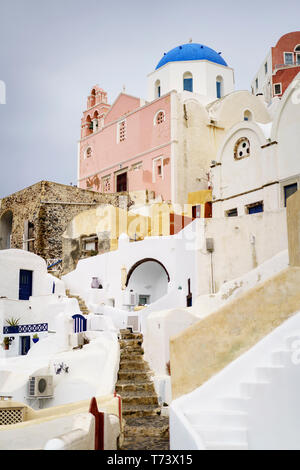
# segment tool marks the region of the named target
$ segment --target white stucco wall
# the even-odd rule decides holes
[[[231,93],[234,89],[234,73],[232,68],[210,62],[206,60],[195,60],[191,61],[170,62],[161,67],[148,75],[148,100],[152,101],[156,98],[155,93],[155,82],[160,79],[161,87],[161,95],[165,94],[175,89],[179,93],[183,91],[183,76],[186,72],[190,72],[193,76],[193,92],[201,95],[208,96],[212,100],[217,99],[216,90],[216,78],[220,75],[223,79],[223,95]]]
[[[42,258],[32,253],[26,251],[14,249],[8,250],[0,250],[0,296],[6,297],[10,299],[19,300],[19,275],[21,269],[31,271],[33,271],[32,295],[34,296],[47,295],[52,293],[53,284],[54,278],[50,275],[48,275],[46,263]]]
[[[195,251],[196,233],[195,231],[197,226],[195,221],[185,228],[178,236],[169,237],[149,237],[142,241],[133,243],[120,239],[118,250],[79,261],[76,270],[62,277],[67,287],[71,292],[78,294],[88,301],[90,297],[90,285],[92,277],[97,277],[101,279],[106,297],[106,299],[114,299],[116,308],[123,309],[123,293],[121,279],[121,268],[125,267],[128,273],[132,266],[141,260],[150,258],[159,261],[166,269],[170,277],[170,281],[168,284],[168,293],[181,287],[183,296],[188,295],[188,279],[191,279],[191,287],[194,291],[197,289],[196,276]],[[149,273],[145,266],[141,272],[146,277],[139,281],[143,287],[148,285],[149,277]],[[159,290],[155,292],[156,303],[158,302],[157,297],[165,293],[165,278],[164,275],[162,283],[164,287],[159,286]],[[140,292],[144,294],[147,292]]]

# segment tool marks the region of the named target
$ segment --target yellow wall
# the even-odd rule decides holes
[[[300,267],[291,267],[239,297],[217,311],[171,339],[170,346],[170,354],[172,385],[172,397],[176,398],[197,388],[211,377],[245,352],[300,309]]]
[[[201,205],[201,217],[205,217],[205,203],[207,202],[211,202],[212,200],[212,190],[199,190],[201,191],[192,192],[188,193],[188,205],[187,209],[186,214],[188,217],[192,217],[192,207],[196,205]]]

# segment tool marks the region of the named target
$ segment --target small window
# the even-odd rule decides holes
[[[298,187],[297,183],[293,183],[295,184],[291,184],[284,187],[284,204],[286,208],[287,206],[287,199],[296,192],[297,192],[298,188]]]
[[[98,251],[98,238],[95,234],[95,236],[91,236],[89,237],[83,238],[83,251],[87,252]]]
[[[300,53],[297,53],[296,56],[296,65],[300,65]]]
[[[264,209],[263,202],[262,201],[246,206],[246,213],[250,214],[248,215],[260,213],[264,211]]]
[[[220,76],[219,75],[216,79],[216,95],[218,99],[222,98],[223,94],[224,96],[223,89],[223,78]]]
[[[121,142],[125,141],[126,137],[126,121],[123,121],[118,124],[119,134],[119,142]]]
[[[225,216],[228,217],[236,217],[238,216],[238,212],[237,208],[235,208],[230,210],[229,210],[225,212]]]
[[[296,51],[294,52],[300,52],[300,45],[297,45],[294,50]]]
[[[162,111],[161,111],[157,114],[156,121],[156,122],[158,125],[164,122],[165,118],[164,112]]]
[[[161,96],[161,84],[160,80],[157,80],[155,83],[155,98],[160,98]]]
[[[161,165],[158,165],[157,168],[158,175],[161,176],[162,174],[162,169]]]
[[[269,73],[268,72],[268,64],[266,61],[265,66],[265,74]]]
[[[252,121],[252,113],[248,110],[247,109],[244,113],[244,121]]]
[[[255,82],[256,90],[258,90],[259,83],[258,82],[258,78],[256,78]]]
[[[250,156],[250,142],[248,138],[244,137],[242,138],[241,138],[236,142],[234,150],[234,156],[235,160],[240,160],[242,159]]]
[[[193,92],[193,77],[191,73],[190,72],[186,72],[183,77],[183,90],[186,91]]]
[[[285,52],[284,55],[284,61],[285,65],[293,65],[293,53],[287,52],[289,53]]]
[[[274,93],[275,97],[277,95],[281,95],[282,93],[282,87],[281,83],[277,83],[279,84],[274,84]]]
[[[90,158],[92,155],[92,151],[91,147],[88,147],[86,151],[86,158]]]

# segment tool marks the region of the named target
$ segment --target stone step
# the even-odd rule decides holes
[[[137,347],[133,347],[121,348],[120,351],[121,356],[124,355],[144,355],[144,350],[142,347],[138,346]]]
[[[158,399],[156,395],[142,394],[137,394],[137,392],[132,393],[134,394],[123,395],[125,394],[123,392],[121,396],[122,398],[122,402],[124,406],[124,404],[141,405],[153,405],[158,406]]]
[[[123,340],[134,339],[143,341],[143,335],[140,333],[131,333],[127,332],[129,333],[121,333],[121,339]]]
[[[120,366],[119,370],[121,371],[125,371],[125,370],[129,371],[134,370],[138,370],[143,371],[141,370],[148,371],[149,369],[149,365],[144,361],[131,361],[125,360],[120,362]]]
[[[133,404],[123,403],[122,408],[122,413],[125,417],[138,417],[153,416],[160,415],[161,411],[160,407],[152,404],[147,405],[143,404],[141,405],[137,404]]]
[[[138,435],[147,436],[158,437],[164,439],[168,439],[169,435],[169,418],[162,416],[156,416],[154,417],[126,418],[125,433],[126,437],[131,436],[140,436]]]
[[[132,383],[139,382],[145,382],[149,380],[150,382],[150,379],[153,374],[151,371],[147,372],[139,370],[129,370],[131,371],[121,370],[123,371],[119,371],[118,378],[120,381]]]
[[[142,436],[138,437],[139,436],[131,436],[126,438],[120,450],[169,450],[169,439],[163,439],[159,437],[150,437],[146,436],[146,437]]]
[[[141,347],[142,345],[142,340],[138,339],[134,339],[122,340],[122,339],[118,342],[120,342],[120,348],[126,348],[135,347],[133,348]]]
[[[127,392],[133,392],[146,391],[150,393],[150,394],[155,392],[154,384],[151,382],[130,383],[126,382],[121,382],[119,381],[116,385],[116,390],[118,393]]]
[[[140,350],[136,351],[132,350],[134,351],[129,352],[125,350],[122,350],[120,354],[120,358],[121,360],[125,359],[132,360],[143,360],[144,353]]]

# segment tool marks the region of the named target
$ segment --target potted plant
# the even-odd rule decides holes
[[[37,333],[35,333],[32,338],[33,342],[36,343],[39,341],[39,338]]]
[[[12,333],[18,333],[18,327],[20,319],[18,318],[11,317],[10,319],[6,319],[6,322],[9,326],[9,332]]]
[[[2,345],[4,349],[5,350],[9,350],[9,346],[11,342],[9,337],[4,337]]]

